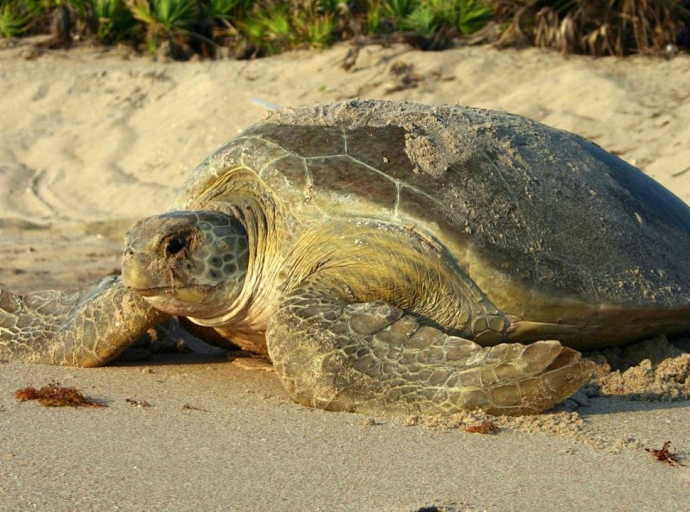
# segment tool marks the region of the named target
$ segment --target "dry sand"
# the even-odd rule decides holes
[[[688,401],[648,401],[644,392],[622,397],[594,396],[575,412],[561,412],[518,420],[497,419],[497,435],[469,434],[459,427],[487,420],[469,415],[443,419],[402,421],[310,410],[291,403],[272,372],[255,360],[228,361],[222,354],[158,355],[151,360],[91,370],[14,364],[0,364],[0,510],[414,510],[434,506],[455,510],[690,510],[690,405]],[[120,50],[86,49],[49,53],[33,60],[26,45],[0,49],[0,287],[15,291],[72,287],[97,279],[118,269],[122,235],[131,221],[163,210],[195,163],[264,114],[262,103],[297,105],[364,97],[461,104],[507,110],[583,135],[638,166],[690,203],[690,56],[670,60],[569,58],[536,50],[499,52],[481,47],[438,53],[421,53],[404,47],[363,49],[355,68],[347,73],[339,67],[348,49],[343,46],[321,53],[301,52],[253,62],[155,63]],[[27,385],[40,386],[53,380],[78,388],[110,405],[99,409],[46,408],[34,402],[18,403],[12,392]],[[626,376],[609,376],[603,384],[605,395],[642,382],[641,392],[652,390],[655,377],[643,363]],[[669,439],[683,466],[658,462],[644,448],[659,448]],[[687,355],[674,358],[672,372],[679,379],[687,369]],[[133,406],[126,399],[147,401],[152,407]],[[652,398],[675,398],[656,388]]]

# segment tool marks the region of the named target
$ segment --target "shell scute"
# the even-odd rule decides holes
[[[346,154],[344,129],[337,127],[321,127],[317,130],[312,126],[293,125],[288,128],[261,130],[262,139],[273,142],[280,148],[303,158],[309,158],[340,155]]]
[[[314,202],[323,209],[328,209],[331,214],[349,216],[366,216],[371,215],[377,217],[382,214],[385,218],[391,216],[395,206],[396,198],[396,183],[385,175],[366,166],[348,156],[336,156],[330,158],[312,159],[308,163],[314,189]]]

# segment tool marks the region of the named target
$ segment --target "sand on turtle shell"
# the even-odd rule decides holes
[[[298,108],[291,107],[270,111],[262,117],[264,121],[280,124],[296,125],[337,126],[350,131],[365,126],[374,127],[399,126],[405,130],[405,151],[416,172],[423,173],[435,178],[441,178],[452,165],[462,161],[468,155],[473,155],[474,140],[467,132],[473,135],[481,131],[491,131],[500,126],[505,132],[519,136],[524,132],[529,132],[533,124],[513,115],[496,114],[490,110],[480,109],[464,109],[446,105],[431,106],[409,103],[403,106],[400,102],[376,102],[364,99],[355,99],[337,104],[309,106]],[[487,137],[485,144],[500,144],[501,150],[514,156],[515,146],[496,137]]]

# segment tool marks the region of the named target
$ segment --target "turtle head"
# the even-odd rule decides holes
[[[241,292],[247,272],[249,259],[248,238],[244,227],[235,217],[212,211],[182,211],[167,213],[138,222],[128,232],[122,266],[122,277],[124,286],[145,297],[155,308],[174,315],[211,318],[224,313]]]

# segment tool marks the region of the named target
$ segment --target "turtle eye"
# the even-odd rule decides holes
[[[188,246],[188,240],[183,236],[177,236],[168,240],[165,250],[168,255],[175,255],[182,251],[182,250]]]

